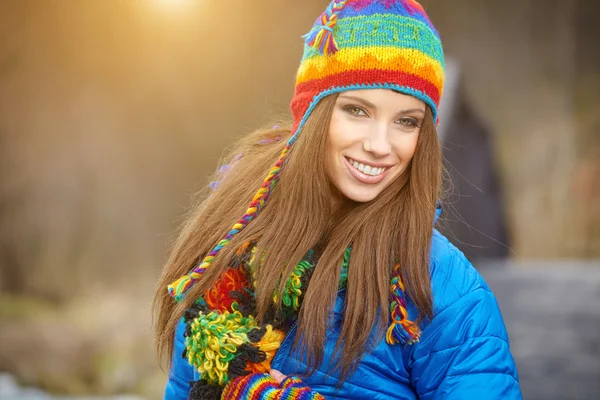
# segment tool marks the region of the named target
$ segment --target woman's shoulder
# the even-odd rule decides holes
[[[431,260],[431,278],[434,307],[434,316],[421,324],[422,331],[418,342],[408,350],[408,358],[414,386],[421,400],[442,397],[450,393],[460,393],[461,398],[492,398],[521,399],[517,371],[510,349],[508,334],[496,299],[485,281],[461,251],[439,232],[435,231],[432,239]]]
[[[490,290],[487,284],[483,278],[463,253],[442,234],[438,230],[434,230],[431,247],[431,274],[430,272],[435,312],[439,312],[466,295],[476,291],[490,292]]]

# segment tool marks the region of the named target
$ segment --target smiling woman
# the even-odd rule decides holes
[[[421,6],[414,0],[333,0],[307,35],[291,106],[293,117],[291,128],[261,129],[241,139],[228,156],[215,190],[199,205],[183,228],[162,275],[155,301],[159,353],[171,355],[171,371],[165,394],[165,399],[363,399],[367,398],[424,399],[520,399],[520,389],[504,323],[492,292],[464,255],[433,227],[440,213],[441,151],[435,128],[444,76],[440,37]]]
[[[415,152],[418,139],[421,134],[436,138],[431,113],[425,119],[426,107],[424,102],[411,96],[386,89],[373,89],[371,90],[360,90],[339,94],[331,118],[328,135],[327,171],[329,178],[344,199],[357,202],[366,202],[374,199],[401,174],[408,168]]]

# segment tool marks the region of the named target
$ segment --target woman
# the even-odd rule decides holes
[[[437,202],[441,184],[441,154],[435,128],[443,80],[443,53],[439,36],[420,5],[413,0],[334,0],[308,33],[292,102],[293,126],[289,129],[260,130],[242,139],[230,154],[215,190],[200,204],[183,229],[162,276],[156,299],[158,349],[173,356],[165,399],[273,398],[332,399],[433,399],[516,399],[521,397],[516,369],[510,352],[506,330],[493,293],[465,257],[433,227],[441,211]]]

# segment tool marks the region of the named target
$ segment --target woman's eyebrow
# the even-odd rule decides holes
[[[419,113],[424,115],[426,111],[420,108],[414,108],[410,109],[400,110],[398,114],[415,113]]]
[[[372,108],[377,108],[374,104],[362,98],[356,96],[348,95],[341,95],[339,96],[341,99],[357,101],[367,107]],[[401,110],[396,114],[416,113],[425,114],[425,110],[424,110],[420,108],[410,108],[412,109],[407,109]]]
[[[372,103],[366,100],[359,97],[348,95],[340,95],[339,97],[343,99],[349,100],[353,100],[358,102],[370,108],[376,108],[376,106]]]

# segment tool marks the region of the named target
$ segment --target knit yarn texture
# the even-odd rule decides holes
[[[444,81],[444,54],[439,34],[430,21],[422,6],[414,0],[337,0],[332,2],[326,10],[316,21],[311,31],[307,34],[303,57],[297,74],[295,93],[291,105],[294,118],[294,132],[301,128],[315,106],[325,96],[343,91],[372,88],[387,88],[419,98],[430,107],[436,120]]]
[[[288,386],[278,384],[269,374],[272,360],[288,332],[296,321],[304,293],[309,283],[315,263],[311,252],[295,266],[287,280],[282,294],[274,293],[272,306],[265,317],[265,322],[260,324],[255,320],[256,307],[254,299],[256,266],[261,260],[254,250],[241,250],[231,267],[221,275],[212,287],[185,312],[185,350],[182,355],[199,373],[202,378],[191,385],[190,400],[230,398],[260,399],[267,398],[312,399],[313,392],[306,388],[302,388],[299,380],[287,381]],[[345,253],[342,261],[339,288],[345,287],[350,254],[350,248]],[[240,394],[244,397],[234,397]]]
[[[260,256],[253,250],[239,252],[231,267],[221,275],[212,287],[186,311],[183,318],[186,324],[185,337],[185,350],[182,356],[199,372],[201,379],[192,384],[190,400],[229,398],[235,393],[263,395],[268,392],[276,397],[285,392],[289,399],[312,398],[313,393],[308,389],[302,388],[298,380],[292,387],[279,386],[269,375],[272,360],[292,326],[296,323],[302,300],[310,281],[316,261],[312,251],[296,265],[287,279],[280,300],[278,292],[273,294],[273,302],[262,324],[256,322],[255,281],[256,267],[260,262]],[[399,335],[402,343],[410,343],[418,338],[418,327],[408,319],[401,290],[401,300],[396,306],[397,316],[392,309],[392,322],[386,336],[390,345],[396,342],[395,336]],[[341,264],[339,289],[346,288],[351,251],[349,247],[345,252]],[[242,397],[250,399],[266,397]]]

